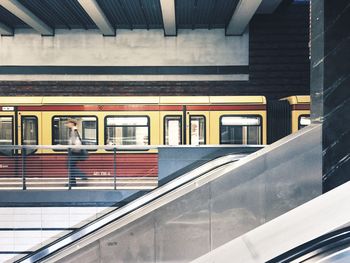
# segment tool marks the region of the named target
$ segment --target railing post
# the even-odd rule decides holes
[[[21,160],[22,158],[22,189],[25,190],[26,190],[26,148],[22,148],[21,154],[22,156]]]
[[[116,190],[116,175],[117,171],[116,168],[117,168],[116,163],[116,148],[115,146],[113,150],[114,152],[114,157],[113,155],[114,160],[113,165],[114,163],[114,190]]]
[[[14,170],[15,176],[16,177],[20,176],[19,175],[19,150],[16,148],[14,148],[13,152],[12,152],[14,160],[15,168],[14,166],[15,172]]]
[[[67,165],[68,169],[68,189],[71,190],[71,148],[68,148],[68,157],[67,155],[68,161]]]

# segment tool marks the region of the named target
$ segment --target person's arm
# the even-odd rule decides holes
[[[83,142],[78,131],[76,127],[75,126],[74,132],[77,139],[80,143],[79,145],[83,145]]]

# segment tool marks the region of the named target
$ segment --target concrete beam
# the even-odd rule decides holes
[[[176,36],[177,34],[176,24],[175,7],[175,0],[160,0],[161,7],[163,20],[164,31],[164,35],[167,36]]]
[[[83,8],[94,22],[103,34],[103,35],[108,36],[115,36],[116,32],[108,20],[106,16],[96,1],[97,0],[78,0],[78,1]]]
[[[257,10],[262,1],[263,0],[240,0],[231,18],[229,23],[226,28],[226,35],[241,35],[243,34],[251,19]]]
[[[54,30],[46,24],[29,10],[24,6],[16,0],[0,0],[0,5],[19,18],[34,29],[43,35],[52,35],[54,34]]]
[[[13,29],[0,22],[0,35],[13,35]]]
[[[262,14],[269,14],[273,13],[282,1],[283,0],[263,0],[259,7],[257,11],[257,13]]]

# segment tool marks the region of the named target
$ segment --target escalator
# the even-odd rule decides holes
[[[300,262],[310,263],[321,262],[326,263],[330,262],[337,263],[346,263],[350,262],[350,227],[348,226],[326,234],[314,239],[299,246],[275,258],[268,261],[267,263],[277,263]]]
[[[129,198],[130,202],[126,205],[109,213],[104,216],[73,232],[38,250],[31,254],[16,261],[17,262],[37,262],[45,258],[55,252],[65,247],[73,242],[76,242],[85,237],[92,234],[99,229],[110,223],[123,217],[155,200],[168,193],[197,178],[202,175],[236,161],[247,154],[233,154],[216,158],[184,174],[183,176],[179,177],[175,180],[169,180],[174,177],[174,175],[168,176],[172,178],[164,178],[161,183],[162,186],[151,192],[145,195],[136,195]],[[190,169],[187,167],[181,171],[183,171]],[[197,166],[196,164],[192,164],[191,167]]]
[[[194,260],[190,263],[223,263],[230,262],[259,263],[263,262],[270,263],[298,263],[302,262],[309,263],[327,263],[331,262],[336,263],[346,263],[350,262],[350,201],[350,181],[276,218],[267,223],[232,240]]]
[[[199,167],[163,185],[151,192],[106,215],[98,220],[32,253],[16,262],[152,262],[189,262],[267,222],[316,197],[321,194],[321,173],[320,152],[321,129],[319,125],[312,125],[240,160],[232,156],[218,158]]]

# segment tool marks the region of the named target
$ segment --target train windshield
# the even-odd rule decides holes
[[[261,116],[222,116],[220,122],[220,144],[261,144]]]

